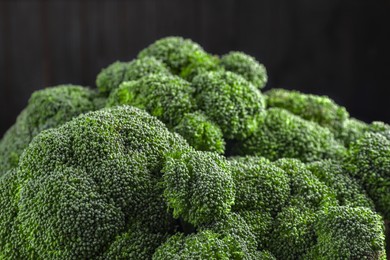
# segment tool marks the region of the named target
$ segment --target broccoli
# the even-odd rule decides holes
[[[256,210],[264,212],[268,212],[273,215],[277,214],[285,204],[290,195],[290,180],[288,175],[281,168],[274,166],[268,159],[257,157],[236,157],[231,160],[232,170],[236,193],[235,203],[233,209],[237,211]]]
[[[147,75],[157,73],[166,74],[170,74],[168,68],[161,62],[152,57],[145,57],[143,58],[136,59],[130,62],[115,62],[106,68],[102,69],[102,70],[98,75],[96,79],[96,83],[97,87],[101,93],[109,94],[110,92],[119,87],[120,84],[125,81],[137,80]]]
[[[140,52],[138,56],[140,58],[149,57],[153,57],[159,60],[165,64],[173,74],[182,76],[187,79],[191,79],[196,75],[202,72],[218,69],[218,59],[206,53],[200,45],[188,39],[185,39],[181,37],[166,37],[155,42]]]
[[[27,106],[18,117],[16,123],[9,129],[0,142],[0,174],[8,170],[17,166],[19,158],[23,151],[34,137],[43,130],[56,127],[70,120],[74,117],[80,114],[97,109],[98,105],[94,102],[99,98],[96,92],[84,87],[72,85],[62,85],[34,92],[30,98]]]
[[[119,87],[110,94],[106,106],[110,107],[120,105],[130,105],[144,109],[152,115],[155,116],[165,123],[171,128],[179,123],[183,116],[194,108],[194,103],[192,95],[193,90],[188,82],[176,76],[161,74],[150,74],[136,81],[123,82]]]
[[[390,140],[383,135],[379,133],[366,132],[363,136],[351,145],[348,155],[345,160],[345,168],[348,173],[356,179],[364,188],[370,197],[375,203],[376,209],[382,213],[387,219],[390,218],[390,184],[389,180],[390,176]]]
[[[329,128],[335,135],[340,132],[346,120],[348,119],[349,115],[345,108],[338,105],[332,100],[325,96],[320,96],[308,94],[304,94],[297,91],[291,91],[283,89],[272,89],[264,93],[267,100],[267,106],[271,108],[274,107],[285,109],[298,116],[306,120],[315,122],[321,126]]]
[[[218,153],[223,154],[225,150],[225,141],[223,138],[223,134],[221,130],[218,125],[209,120],[204,114],[198,111],[199,112],[189,113],[185,114],[181,120],[173,129],[177,133],[184,137],[190,145],[194,147],[196,150],[205,151],[213,151]]]
[[[197,151],[188,153],[180,154],[175,153],[169,156],[162,171],[164,172],[163,178],[164,194],[169,207],[173,209],[173,216],[177,218],[182,217],[184,221],[188,222],[196,226],[206,223],[209,223],[229,213],[234,202],[234,184],[232,179],[228,161],[214,153]]]
[[[226,54],[221,57],[221,66],[227,70],[238,74],[242,76],[256,87],[260,89],[264,87],[267,82],[268,78],[266,69],[265,69],[264,65],[260,64],[255,58],[244,53],[235,51],[233,51]]]
[[[374,205],[372,200],[368,196],[362,187],[358,184],[357,180],[352,178],[346,173],[341,164],[335,161],[329,160],[322,160],[324,161],[319,161],[308,164],[307,167],[320,181],[324,183],[335,191],[336,197],[339,205],[344,206],[362,207],[366,207],[374,209]]]
[[[384,227],[382,218],[367,208],[361,207],[338,206],[325,209],[319,214],[318,219],[315,225],[315,232],[317,236],[317,244],[307,256],[307,259],[386,259],[384,247],[385,238],[383,234]]]
[[[208,118],[220,126],[225,138],[230,139],[241,139],[251,134],[255,130],[258,125],[258,119],[265,109],[264,99],[260,92],[251,84],[239,75],[229,72],[209,72],[204,74],[201,74],[194,78],[192,85],[195,90],[195,97],[198,108],[205,113]]]
[[[254,155],[263,156],[271,160],[275,160],[279,158],[296,158],[301,160],[307,162],[330,158],[339,158],[344,154],[345,148],[336,141],[333,134],[326,128],[324,128],[313,122],[307,121],[283,109],[277,108],[271,108],[266,112],[258,122],[258,126],[254,133],[242,142],[242,146],[239,153]]]
[[[42,132],[33,140],[23,154],[16,172],[18,191],[1,200],[3,209],[8,206],[8,201],[16,201],[18,210],[14,222],[20,227],[14,232],[18,232],[26,258],[56,258],[67,259],[94,258],[105,252],[116,236],[126,232],[126,228],[137,220],[145,227],[155,234],[168,232],[174,229],[174,219],[169,215],[162,195],[163,191],[159,184],[164,155],[170,151],[182,151],[191,149],[181,137],[168,131],[162,123],[145,112],[131,107],[122,106],[113,109],[87,113],[57,128],[53,128]],[[12,224],[1,222],[1,231]]]
[[[220,58],[206,52],[196,43],[180,37],[168,37],[157,41],[139,53],[137,59],[129,62],[117,62],[102,70],[96,79],[97,91],[77,86],[65,85],[39,91],[33,94],[27,106],[0,142],[0,259],[286,259],[386,259],[384,245],[384,219],[390,219],[390,126],[382,122],[365,123],[349,116],[346,110],[327,97],[276,89],[260,93],[267,80],[265,68],[252,57],[240,52],[230,52]]]

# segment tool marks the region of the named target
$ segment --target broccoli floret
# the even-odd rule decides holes
[[[144,57],[128,62],[121,62],[117,61],[102,70],[98,75],[96,79],[96,84],[100,92],[103,93],[108,94],[115,89],[118,88],[121,83],[125,81],[137,80],[147,75],[152,74],[158,73],[165,74],[170,74],[168,68],[161,62],[153,57]]]
[[[342,141],[347,148],[349,148],[351,144],[361,137],[368,128],[368,124],[367,124],[362,121],[358,120],[354,118],[350,118],[345,121],[345,122],[340,132],[335,135],[337,139],[342,140]]]
[[[188,143],[196,149],[202,151],[213,151],[218,153],[223,154],[225,150],[225,141],[223,138],[223,134],[219,126],[214,123],[207,118],[203,113],[199,112],[195,112],[193,113],[187,113],[182,119],[177,126],[174,127],[173,130],[178,133],[186,139]]]
[[[310,171],[321,181],[331,188],[336,192],[336,197],[338,201],[339,205],[343,206],[362,207],[366,207],[374,209],[374,205],[372,201],[365,192],[355,179],[351,178],[344,170],[341,164],[337,162],[329,160],[325,160],[308,164],[307,166]]]
[[[267,100],[267,106],[281,108],[285,109],[296,115],[297,115],[306,120],[315,122],[322,126],[330,129],[335,134],[340,132],[346,120],[348,119],[349,115],[345,108],[338,105],[328,97],[299,93],[301,92],[282,89],[273,89],[264,93]]]
[[[34,92],[30,98],[27,106],[18,117],[16,123],[9,129],[0,142],[0,173],[17,166],[19,158],[23,151],[34,137],[43,130],[56,127],[70,120],[74,117],[86,112],[96,109],[95,101],[98,94],[92,90],[80,86],[68,85],[62,85]]]
[[[390,218],[390,184],[389,180],[390,176],[390,140],[385,137],[384,135],[377,133],[366,132],[362,137],[352,144],[347,159],[346,157],[345,167],[349,174],[358,180],[361,185],[362,185],[374,202],[377,210],[383,214],[386,218]]]
[[[225,138],[232,139],[241,139],[249,135],[257,128],[258,122],[258,118],[264,111],[264,99],[260,92],[250,83],[240,76],[231,72],[209,72],[195,77],[192,84],[195,90],[195,96],[198,108],[204,112],[209,118],[220,126]]]
[[[102,259],[109,260],[109,259],[124,260],[151,259],[155,251],[160,245],[166,241],[168,234],[164,233],[154,233],[140,225],[136,223],[132,223],[126,232],[121,234],[116,237],[114,242],[109,246],[108,250],[104,252]]]
[[[22,258],[41,258],[46,259],[55,258],[66,259],[99,258],[115,240],[116,236],[125,232],[128,225],[137,221],[154,233],[172,232],[176,224],[168,212],[168,208],[163,199],[163,191],[160,185],[162,168],[166,153],[190,150],[189,146],[179,135],[169,132],[163,123],[141,110],[125,106],[87,113],[59,127],[44,131],[35,137],[23,154],[17,169],[17,191],[7,200],[16,200],[18,211],[13,223],[18,223],[17,231],[23,240],[21,250],[27,252]]]
[[[378,133],[382,135],[387,139],[390,140],[390,125],[386,124],[382,122],[377,121],[373,121],[368,127],[367,131],[374,133]]]
[[[386,255],[384,247],[385,242],[383,221],[381,216],[364,207],[359,207],[340,206],[336,207],[331,207],[322,211],[318,218],[318,222],[315,225],[315,229],[318,243],[312,252],[311,251],[306,259],[321,259],[325,260],[338,259],[386,259]]]
[[[288,175],[280,168],[275,166],[267,159],[258,157],[237,157],[231,160],[233,178],[236,189],[235,203],[233,209],[237,211],[246,210],[258,210],[264,212],[268,212],[274,216],[278,213],[285,204],[290,195],[290,180]]]
[[[296,158],[306,162],[314,161],[329,158],[333,158],[337,159],[344,154],[345,148],[336,141],[333,134],[326,128],[320,126],[313,122],[307,121],[283,109],[277,108],[270,108],[259,122],[255,133],[242,142],[241,154],[264,156],[271,160],[276,160],[280,158]]]
[[[191,70],[197,67],[201,67],[204,65],[206,70],[210,64],[214,64],[214,62],[209,60],[213,58],[211,57],[205,52],[201,46],[191,40],[180,37],[166,37],[158,40],[140,52],[138,56],[140,58],[149,57],[153,57],[163,62],[170,69],[173,74],[180,75],[186,77],[192,74]]]
[[[157,250],[152,259],[245,259],[249,260],[262,259],[275,259],[271,253],[267,251],[257,251],[257,244],[255,238],[245,221],[238,214],[231,214],[217,222],[203,227],[198,232],[186,236],[182,233],[178,233],[170,238],[162,245]]]
[[[266,85],[268,78],[266,69],[263,64],[261,64],[253,57],[242,52],[233,51],[226,54],[221,57],[221,66],[227,70],[238,74],[242,76],[256,87],[262,89]]]
[[[229,212],[234,201],[234,185],[231,174],[228,161],[215,153],[196,151],[182,154],[173,154],[167,159],[163,170],[164,174],[163,176],[164,196],[169,207],[173,209],[173,216],[177,218],[182,217],[185,221],[197,226],[205,223],[209,223],[223,216]]]
[[[119,88],[112,92],[109,97],[107,103],[107,107],[110,107],[118,105],[129,105],[144,109],[152,115],[155,116],[166,124],[171,128],[179,123],[183,116],[194,108],[194,101],[192,97],[193,90],[188,82],[176,76],[160,74],[151,74],[136,81],[131,81],[122,83]]]
[[[1,210],[0,219],[0,259],[22,259],[23,252],[22,251],[20,235],[17,232],[18,227],[18,223],[14,221],[17,215],[18,211],[18,207],[16,199],[15,200],[14,195],[17,191],[17,176],[14,168],[1,176],[0,177],[0,206]]]
[[[285,173],[289,176],[290,180],[290,191],[291,189],[290,198],[288,204],[293,206],[298,205],[302,207],[309,208],[315,210],[325,207],[337,205],[336,195],[334,190],[326,185],[322,182],[311,172],[307,168],[305,164],[300,161],[296,159],[291,159],[283,158],[285,159],[280,159],[274,162],[274,165],[284,170]]]
[[[316,218],[315,211],[312,210],[303,206],[289,206],[282,209],[282,210],[276,217],[273,228],[269,235],[270,235],[269,249],[277,259],[301,259],[305,254],[309,250],[315,245],[315,238],[314,225]]]
[[[262,250],[269,247],[269,238],[272,231],[273,223],[273,218],[270,212],[263,211],[259,210],[243,210],[236,212],[244,219],[248,226],[252,234],[255,236],[258,248],[258,249]]]

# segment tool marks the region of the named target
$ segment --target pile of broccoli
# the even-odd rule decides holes
[[[219,56],[209,54],[198,44],[180,37],[167,37],[157,41],[141,51],[136,59],[128,62],[116,62],[101,71],[96,80],[96,89],[71,85],[56,86],[35,92],[13,126],[6,133],[0,142],[0,259],[319,259],[386,259],[385,240],[385,220],[390,219],[390,126],[381,122],[365,123],[349,116],[346,109],[325,96],[319,96],[281,89],[262,90],[267,82],[266,68],[250,55],[235,51]]]

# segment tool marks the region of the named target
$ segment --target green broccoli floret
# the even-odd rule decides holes
[[[266,69],[263,64],[261,64],[253,57],[242,52],[234,51],[227,53],[221,57],[221,66],[227,70],[236,73],[240,75],[250,82],[256,87],[262,89],[266,85],[268,78]]]
[[[282,209],[282,210],[276,217],[272,231],[268,234],[270,235],[269,249],[277,259],[301,259],[309,249],[310,250],[315,244],[316,239],[314,229],[314,225],[316,218],[315,211],[312,210],[303,206],[289,206]]]
[[[336,195],[334,190],[330,187],[327,186],[322,182],[311,172],[307,169],[306,165],[297,159],[292,159],[284,158],[278,160],[274,162],[274,165],[284,170],[285,173],[289,176],[290,180],[290,198],[288,202],[289,205],[298,205],[302,207],[309,208],[316,210],[326,207],[330,206],[337,205]]]
[[[361,137],[366,131],[368,128],[368,124],[367,124],[362,121],[358,120],[354,118],[350,118],[345,121],[344,125],[340,131],[340,132],[335,135],[337,139],[342,140],[342,141],[347,148],[349,148],[351,144]]]
[[[345,148],[336,141],[333,134],[326,128],[320,126],[313,122],[307,121],[283,109],[277,108],[270,108],[259,122],[255,133],[242,142],[241,154],[245,154],[262,156],[272,160],[276,160],[280,158],[296,158],[306,162],[314,161],[329,158],[339,158],[345,152]]]
[[[32,139],[35,136],[43,130],[56,127],[83,113],[96,109],[95,101],[97,96],[96,92],[85,87],[70,85],[62,85],[34,92],[30,98],[27,106],[18,117],[16,123],[11,127],[0,141],[0,173],[17,166],[20,156]]]
[[[189,79],[196,75],[199,68],[200,71],[207,71],[216,68],[218,62],[216,58],[211,56],[205,52],[201,46],[191,40],[180,37],[166,37],[158,40],[140,52],[138,56],[140,58],[149,57],[153,57],[163,62],[171,71],[174,75],[180,75],[185,78]]]
[[[269,247],[269,240],[273,225],[273,218],[270,212],[263,211],[259,210],[241,210],[236,212],[244,219],[248,226],[252,234],[255,236],[258,248],[258,249],[262,250]]]
[[[155,251],[160,245],[166,241],[168,234],[164,233],[154,233],[149,230],[142,225],[136,224],[132,223],[126,232],[121,234],[116,237],[114,242],[109,246],[108,250],[103,253],[102,259],[108,260],[110,259],[123,260],[152,259],[152,257]]]
[[[223,134],[219,126],[214,123],[207,118],[203,113],[199,112],[192,113],[187,113],[181,120],[173,129],[177,133],[178,133],[186,139],[188,143],[192,146],[197,150],[204,151],[211,151],[223,154],[225,150],[225,141],[223,138]]]
[[[193,90],[188,82],[176,76],[161,74],[151,74],[136,81],[131,81],[122,83],[119,88],[112,92],[109,97],[106,106],[109,107],[120,105],[129,105],[144,109],[149,113],[164,122],[170,128],[178,124],[184,115],[192,110],[194,106],[194,101],[192,96]]]
[[[158,60],[153,57],[144,57],[128,62],[121,62],[117,61],[102,70],[98,75],[96,79],[96,84],[100,92],[103,93],[108,94],[115,89],[118,88],[121,83],[125,81],[137,80],[147,75],[152,74],[158,73],[165,74],[170,74],[168,69],[162,62]]]
[[[118,235],[127,232],[126,228],[136,221],[155,234],[170,232],[174,229],[176,224],[168,212],[168,208],[163,199],[163,190],[159,183],[161,182],[161,171],[166,153],[190,150],[189,146],[179,135],[169,132],[163,123],[141,110],[124,106],[87,113],[59,127],[44,131],[35,137],[23,154],[17,169],[17,190],[7,198],[2,198],[2,202],[16,200],[18,211],[13,223],[17,223],[19,236],[22,240],[20,250],[25,253],[21,258],[60,259],[73,259],[98,258],[108,249]],[[12,223],[1,222],[2,228]]]
[[[374,209],[374,205],[372,201],[365,192],[355,179],[351,178],[344,170],[341,164],[337,162],[329,160],[324,160],[322,161],[314,162],[307,165],[308,169],[322,182],[326,184],[328,187],[333,189],[336,193],[336,197],[340,206],[345,206],[362,207],[366,207]]]
[[[203,227],[198,232],[186,236],[182,233],[178,233],[170,238],[162,245],[157,250],[152,259],[238,259],[245,259],[249,260],[262,259],[275,259],[271,253],[267,251],[257,251],[257,244],[255,238],[245,221],[238,214],[231,214],[217,222]]]
[[[280,168],[275,166],[267,159],[259,157],[236,157],[231,160],[233,178],[236,189],[235,203],[233,209],[238,212],[248,210],[258,210],[262,212],[268,212],[274,216],[278,213],[285,204],[290,195],[290,180],[288,175]]]
[[[0,217],[0,259],[22,259],[21,238],[20,240],[19,235],[17,232],[18,227],[18,223],[14,221],[17,215],[18,211],[18,207],[16,199],[15,200],[14,195],[17,191],[17,176],[14,168],[13,169],[0,176],[0,206],[1,210]]]
[[[173,209],[173,216],[177,218],[181,217],[185,221],[197,226],[205,223],[209,223],[223,216],[229,212],[234,201],[234,185],[231,174],[228,161],[215,153],[196,151],[194,152],[179,154],[173,154],[167,159],[163,170],[164,174],[163,176],[164,196],[169,207]]]
[[[349,115],[345,108],[338,105],[328,97],[301,93],[301,92],[282,89],[272,89],[264,93],[267,99],[267,106],[272,107],[283,108],[300,117],[306,120],[315,122],[322,126],[330,129],[335,134],[340,132],[346,120],[348,119]]]
[[[343,259],[386,259],[386,255],[384,247],[385,238],[383,233],[384,231],[383,221],[381,216],[364,207],[360,207],[338,206],[325,209],[319,214],[318,221],[315,225],[315,229],[318,243],[312,252],[308,253],[307,259],[320,259],[324,260]]]
[[[390,218],[390,181],[389,183],[390,175],[390,140],[380,133],[376,133],[366,132],[360,139],[351,145],[348,156],[345,163],[345,168],[349,173],[352,176],[357,179],[367,192],[370,197],[374,202],[377,210],[383,214],[386,218]]]
[[[225,138],[230,139],[241,139],[252,133],[258,127],[258,118],[264,111],[264,99],[260,92],[250,83],[240,76],[231,72],[209,72],[195,77],[192,84],[195,90],[195,96],[198,108],[204,112],[209,118],[220,126]]]
[[[390,125],[386,124],[382,122],[376,121],[375,121],[368,125],[367,131],[374,133],[378,133],[382,135],[387,139],[390,140]]]

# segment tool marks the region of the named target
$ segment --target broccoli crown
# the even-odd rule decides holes
[[[234,51],[227,53],[221,57],[221,66],[227,70],[236,73],[240,75],[250,82],[256,87],[262,89],[266,85],[268,78],[266,69],[263,64],[261,64],[253,57],[242,52]]]
[[[263,156],[271,160],[275,160],[279,158],[296,158],[301,160],[307,162],[329,158],[339,158],[344,152],[344,147],[339,144],[335,139],[333,134],[326,128],[324,128],[313,122],[307,121],[283,109],[277,108],[270,108],[265,114],[259,122],[256,131],[250,136],[242,142],[242,149],[241,153]]]
[[[248,226],[251,232],[255,237],[257,243],[258,249],[262,250],[269,248],[269,238],[272,231],[273,223],[273,218],[269,212],[258,210],[240,210],[236,212],[244,219]]]
[[[157,73],[166,74],[170,73],[168,69],[162,62],[158,60],[153,57],[144,57],[128,62],[121,62],[117,61],[102,70],[98,75],[96,79],[96,84],[100,92],[108,94],[115,89],[118,88],[121,83],[125,81],[137,80],[147,75]]]
[[[319,215],[318,220],[315,225],[315,231],[317,235],[317,244],[309,255],[308,259],[382,259],[386,259],[384,247],[385,238],[383,234],[384,227],[382,218],[377,214],[373,213],[370,209],[363,207],[336,206],[338,207],[331,207],[322,211]]]
[[[67,259],[97,258],[106,251],[115,240],[116,236],[126,232],[129,225],[137,220],[146,228],[155,234],[168,232],[174,228],[173,218],[168,213],[163,197],[163,191],[160,185],[161,173],[165,153],[190,149],[187,143],[179,136],[168,131],[163,124],[154,117],[138,109],[125,106],[87,113],[59,127],[41,132],[31,143],[22,155],[17,171],[17,191],[8,198],[9,201],[16,201],[18,210],[13,222],[20,228],[12,230],[19,233],[25,257],[30,258],[50,259],[54,258]],[[11,225],[2,221],[1,225]],[[5,204],[6,198],[1,200]]]
[[[290,195],[290,180],[288,175],[281,168],[274,166],[271,162],[264,158],[258,157],[238,157],[231,159],[233,177],[236,189],[235,203],[233,207],[236,210],[258,210],[264,212],[268,212],[273,215],[280,211],[287,201]]]
[[[174,127],[173,130],[185,138],[189,144],[197,150],[204,151],[211,151],[223,154],[225,150],[225,141],[223,138],[223,134],[219,126],[213,122],[208,119],[204,114],[198,111],[199,112],[189,113],[185,114],[179,123],[179,124]]]
[[[161,74],[150,74],[136,81],[131,81],[122,83],[119,88],[112,92],[109,97],[106,105],[110,107],[118,105],[129,105],[144,109],[145,110],[162,121],[167,124],[168,127],[172,127],[178,124],[184,115],[192,110],[194,106],[194,102],[192,96],[193,90],[188,82],[176,76]]]
[[[367,192],[370,197],[374,200],[377,210],[381,212],[386,218],[390,218],[390,184],[389,180],[390,176],[390,140],[385,137],[384,135],[377,133],[366,132],[360,139],[351,145],[351,148],[345,162],[345,168],[353,177],[357,179]]]
[[[148,57],[154,57],[162,62],[168,66],[173,74],[177,74],[178,75],[189,66],[190,66],[193,61],[200,61],[204,59],[207,55],[201,46],[191,40],[180,37],[166,37],[158,40],[140,52],[138,56],[139,58]]]
[[[339,205],[344,206],[362,207],[366,207],[374,209],[374,205],[372,201],[363,189],[356,180],[352,178],[346,173],[341,164],[335,161],[329,160],[324,160],[322,161],[314,162],[307,165],[308,169],[322,182],[335,191],[336,197]]]
[[[345,121],[349,116],[349,115],[345,108],[338,105],[332,100],[325,96],[321,96],[299,93],[301,92],[282,89],[271,89],[265,93],[268,107],[276,107],[285,109],[296,115],[297,115],[306,120],[315,122],[324,127],[326,127],[336,134],[341,130]]]
[[[32,94],[25,109],[21,113],[18,117],[16,123],[9,129],[0,142],[0,173],[16,167],[18,163],[19,158],[23,151],[28,145],[34,136],[44,130],[56,127],[70,120],[74,117],[78,115],[95,109],[95,99],[97,95],[94,91],[84,87],[72,85],[62,85],[37,91]]]
[[[232,179],[228,161],[215,153],[207,152],[195,151],[190,153],[178,154],[176,153],[169,156],[163,169],[164,174],[163,176],[164,196],[169,207],[173,209],[173,216],[176,218],[180,217],[184,220],[196,226],[202,224],[211,222],[223,216],[229,212],[234,201],[234,184]]]
[[[122,233],[116,237],[114,242],[112,242],[108,249],[104,253],[101,259],[109,260],[110,259],[125,260],[132,259],[130,260],[143,259],[151,259],[155,251],[161,244],[165,242],[168,237],[168,233],[159,233],[153,232],[146,228],[142,225],[136,224],[131,224],[126,232]]]
[[[197,232],[186,236],[184,233],[178,233],[171,237],[163,244],[158,248],[153,256],[153,259],[246,259],[250,260],[259,259],[275,259],[273,255],[267,251],[258,251],[256,240],[245,221],[238,215],[233,213],[212,224],[204,226]]]
[[[258,122],[258,117],[263,113],[265,104],[264,99],[260,92],[250,83],[240,76],[231,72],[210,72],[201,74],[194,78],[192,85],[195,90],[195,98],[199,109],[203,111],[209,118],[220,126],[225,138],[232,139],[241,139],[249,135],[256,129]]]
[[[345,121],[343,128],[339,131],[341,132],[335,134],[336,138],[337,138],[342,141],[347,148],[349,148],[351,144],[361,137],[367,130],[368,128],[368,124],[354,118],[350,118]]]
[[[368,127],[367,131],[375,133],[378,133],[382,135],[387,139],[390,140],[390,125],[386,124],[382,122],[377,121],[373,121]]]
[[[269,250],[275,255],[277,259],[301,259],[305,254],[309,250],[315,245],[315,238],[314,225],[316,218],[315,211],[306,207],[298,205],[284,207],[281,212],[277,215],[273,224],[273,228],[270,234]]]

